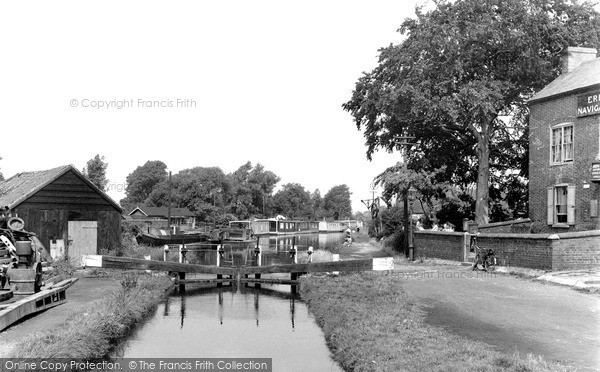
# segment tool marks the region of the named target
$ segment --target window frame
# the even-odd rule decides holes
[[[547,224],[556,227],[569,227],[575,224],[575,215],[576,201],[575,197],[576,191],[576,185],[565,183],[556,184],[547,188]],[[558,214],[558,190],[565,189],[566,191],[565,198],[566,196],[565,205],[565,213]],[[566,221],[558,222],[558,215],[562,216],[566,216]]]
[[[556,125],[550,126],[550,165],[562,165],[572,163],[574,162],[574,155],[575,139],[574,126],[572,122],[563,122]],[[571,141],[567,143],[565,141],[565,129],[570,127],[571,131]],[[560,143],[557,145],[555,145],[555,131],[560,131]],[[565,158],[565,149],[569,144],[571,147],[570,154],[571,154],[570,158]],[[555,149],[558,145],[560,152],[560,159],[557,161],[555,161]]]

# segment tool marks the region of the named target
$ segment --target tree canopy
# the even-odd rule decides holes
[[[297,183],[286,183],[274,196],[274,209],[275,213],[283,215],[289,218],[300,219],[308,219],[311,214],[311,195],[303,186]]]
[[[104,156],[97,155],[88,161],[83,169],[82,173],[95,185],[101,190],[106,192],[106,185],[108,184],[108,180],[106,177],[106,172],[108,165],[104,160]]]
[[[338,219],[351,218],[352,214],[351,200],[350,197],[351,193],[347,185],[343,184],[332,187],[326,194],[323,199],[326,216],[336,220]]]
[[[148,161],[143,165],[138,167],[131,173],[126,178],[127,185],[125,191],[127,196],[119,202],[124,209],[128,209],[138,203],[144,203],[149,196],[155,186],[166,179],[168,175],[166,171],[167,167],[164,162],[157,160],[155,161]]]
[[[404,20],[399,31],[406,37],[402,43],[381,49],[378,66],[358,79],[351,99],[342,106],[353,115],[357,128],[364,131],[368,160],[379,147],[388,151],[406,150],[403,155],[410,169],[432,171],[445,167],[438,179],[465,186],[476,181],[476,218],[479,223],[487,223],[489,215],[489,188],[491,175],[500,176],[516,168],[527,155],[523,144],[527,120],[526,100],[558,76],[561,52],[568,46],[600,46],[600,19],[592,4],[563,0],[550,2],[543,0],[437,0],[435,9],[426,13],[417,8],[416,18]]]

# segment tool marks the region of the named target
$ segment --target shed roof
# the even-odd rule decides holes
[[[131,215],[135,212],[139,211],[148,217],[168,217],[168,207],[151,207],[143,205],[138,205],[128,214]],[[193,212],[186,208],[175,208],[171,207],[171,217],[194,217],[195,215]]]
[[[13,209],[25,201],[43,188],[57,179],[66,173],[71,171],[122,214],[122,208],[104,192],[95,185],[72,165],[64,165],[49,170],[26,172],[19,173],[0,183],[0,208],[6,207]]]
[[[600,58],[596,58],[586,62],[584,62],[572,71],[558,77],[531,98],[528,103],[530,103],[551,98],[552,97],[569,93],[572,93],[596,86],[600,86]]]

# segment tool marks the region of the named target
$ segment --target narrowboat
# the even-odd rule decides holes
[[[140,232],[136,238],[138,243],[153,246],[157,246],[173,244],[185,244],[207,242],[211,238],[210,234],[201,232],[184,234],[169,234],[164,230],[158,230],[154,233]]]
[[[279,219],[271,218],[269,219],[258,219],[250,222],[251,228],[255,235],[274,235],[289,234],[310,233],[314,233],[318,232],[318,221],[302,221]]]

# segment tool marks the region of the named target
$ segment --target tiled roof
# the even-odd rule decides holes
[[[571,72],[558,77],[530,99],[528,103],[550,98],[550,97],[580,90],[587,87],[591,87],[595,85],[600,85],[600,58],[596,58],[586,62],[584,62]]]
[[[0,208],[8,206],[10,210],[15,207],[58,178],[69,171],[72,171],[118,210],[121,211],[121,207],[84,176],[72,165],[65,165],[48,170],[19,173],[0,183]]]
[[[130,215],[137,210],[139,210],[149,217],[168,217],[168,207],[150,207],[142,205],[138,205],[128,214]],[[193,212],[186,208],[175,208],[171,207],[171,217],[192,217],[196,215]]]

